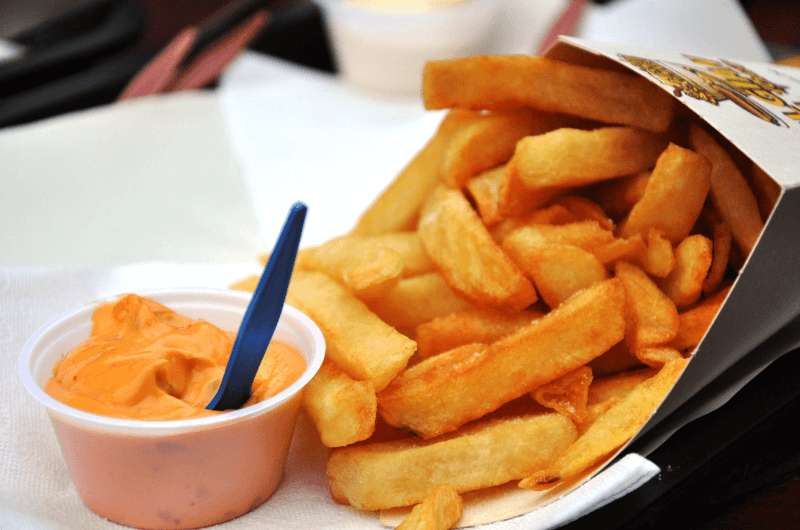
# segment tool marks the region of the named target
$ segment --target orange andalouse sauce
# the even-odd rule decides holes
[[[72,407],[104,416],[148,420],[168,420],[206,416],[219,413],[205,408],[218,390],[236,334],[222,330],[206,321],[187,318],[152,300],[131,294],[98,307],[93,316],[93,329],[90,337],[58,363],[46,387],[47,394]],[[290,346],[273,340],[269,346],[252,387],[253,393],[245,407],[273,396],[296,381],[307,367],[303,356]]]

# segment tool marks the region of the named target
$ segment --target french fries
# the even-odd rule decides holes
[[[423,274],[434,271],[435,267],[424,249],[418,236],[415,231],[407,231],[405,232],[391,232],[372,237],[367,239],[399,254],[403,263],[403,270],[402,277],[409,277]]]
[[[351,378],[336,366],[330,359],[326,359],[319,371],[304,390],[303,399],[304,408],[314,424],[320,436],[322,443],[328,447],[340,447],[367,439],[374,433],[377,411],[377,402],[373,385],[368,381],[357,381]]]
[[[546,470],[538,472],[520,482],[520,487],[536,489],[550,487],[560,481],[574,477],[597,463],[623,445],[641,429],[667,395],[683,372],[688,362],[684,359],[676,359],[665,364],[656,375],[640,383],[629,393],[594,421],[591,425],[565,453],[560,456],[555,464]]]
[[[577,438],[576,428],[569,419],[556,413],[497,419],[481,422],[458,433],[427,441],[411,438],[398,441],[360,445],[333,450],[327,463],[327,472],[332,496],[339,502],[345,502],[361,510],[374,510],[411,505],[422,501],[432,489],[445,484],[461,493],[506,483],[547,467]]]
[[[612,232],[605,230],[595,221],[583,221],[558,225],[535,224],[525,225],[512,231],[502,241],[504,249],[508,252],[523,255],[527,249],[545,244],[559,244],[572,245],[591,252],[599,246],[612,242],[614,238]]]
[[[593,187],[590,193],[592,198],[597,202],[606,213],[616,219],[624,217],[637,202],[643,197],[651,172],[649,171],[644,171],[635,175],[604,182]]]
[[[672,244],[662,231],[657,228],[650,228],[647,233],[645,250],[638,261],[644,271],[653,276],[659,278],[665,278],[672,272],[676,264],[676,259]]]
[[[588,131],[576,129],[563,128],[540,135],[527,137],[518,142],[514,155],[508,165],[508,171],[526,187],[535,190],[578,186],[620,177],[645,170],[653,166],[667,142],[660,137],[642,130],[626,127],[608,127]]]
[[[409,514],[395,530],[447,530],[455,526],[462,514],[463,506],[461,498],[455,490],[448,486],[440,486],[433,489],[429,495],[419,504],[413,508]]]
[[[518,56],[480,56],[467,58],[428,62],[423,73],[423,99],[427,109],[457,108],[476,109],[508,109],[529,107],[543,111],[563,113],[608,123],[628,125],[656,132],[666,132],[672,119],[674,111],[672,99],[647,81],[631,74],[574,65],[540,57]]]
[[[697,234],[688,237],[679,244],[675,250],[676,262],[675,268],[665,279],[660,282],[662,290],[673,300],[677,307],[685,307],[696,302],[699,298],[712,263],[712,241],[701,235]]]
[[[589,365],[592,369],[595,376],[607,376],[611,374],[615,374],[635,368],[639,368],[642,364],[630,351],[625,341],[621,341],[605,353],[597,358],[591,361]]]
[[[411,332],[419,325],[436,318],[469,308],[471,304],[453,292],[439,273],[432,272],[425,274],[400,280],[385,296],[368,303],[369,307],[383,320],[392,326],[401,330]]]
[[[703,284],[703,293],[710,294],[716,291],[719,287],[723,280],[728,267],[731,252],[732,238],[732,234],[730,229],[727,224],[720,220],[712,220],[713,242],[713,253],[711,265]]]
[[[542,298],[549,307],[553,308],[557,307],[575,293],[607,278],[606,269],[602,262],[591,253],[577,246],[553,243],[547,243],[529,247],[511,244],[506,247],[512,260],[533,280]]]
[[[730,226],[734,240],[745,255],[750,253],[763,227],[757,201],[747,182],[725,149],[716,142],[712,136],[701,127],[694,125],[688,130],[693,148],[711,162],[710,180],[712,201],[721,218]]]
[[[502,166],[486,171],[472,179],[467,183],[467,190],[475,203],[479,214],[484,224],[489,227],[498,223],[503,219],[499,204],[500,198],[500,185],[506,170],[505,166]]]
[[[352,231],[352,235],[373,235],[414,229],[422,206],[430,193],[439,184],[439,173],[444,153],[454,132],[464,123],[473,117],[474,113],[463,111],[451,111],[443,120],[434,136],[379,196],[361,216]]]
[[[540,207],[558,195],[562,191],[552,188],[530,189],[523,184],[517,174],[509,170],[507,164],[500,178],[498,193],[498,212],[500,216],[507,218],[526,214]]]
[[[605,265],[609,265],[621,260],[630,261],[635,261],[640,259],[645,253],[647,249],[641,236],[638,234],[629,238],[618,238],[593,248],[592,252],[598,260]]]
[[[385,388],[393,378],[403,370],[416,348],[416,344],[381,320],[343,287],[323,273],[296,271],[289,286],[287,301],[304,312],[316,322],[325,336],[327,348],[326,354],[353,379],[371,381],[376,391]]]
[[[537,387],[552,381],[585,364],[606,351],[625,336],[625,293],[618,280],[607,280],[582,291],[541,319],[489,346],[477,345],[464,346],[429,358],[410,368],[394,380],[378,397],[380,415],[391,425],[407,427],[426,438],[452,431],[471,420],[478,418]]]
[[[643,196],[633,207],[625,220],[620,227],[620,233],[624,238],[638,233],[645,237],[649,229],[655,228],[661,229],[668,239],[674,243],[678,243],[688,236],[700,214],[710,187],[710,164],[704,157],[671,143],[668,148],[661,154],[649,179]]]
[[[537,295],[532,285],[495,243],[487,230],[460,191],[440,188],[433,192],[424,209],[418,227],[419,235],[426,250],[452,288],[477,304],[488,306],[504,306],[519,310],[524,308],[536,301]]]
[[[565,207],[574,217],[576,221],[592,220],[597,221],[602,228],[606,230],[614,230],[614,223],[597,203],[584,197],[573,195],[559,197],[553,201],[553,204]]]
[[[780,186],[765,172],[756,164],[752,164],[751,175],[751,182],[753,185],[753,190],[756,196],[761,216],[764,221],[768,218],[777,202],[781,192]]]
[[[637,358],[644,364],[650,367],[659,368],[663,366],[667,363],[674,360],[682,359],[681,353],[677,350],[673,348],[661,346],[657,346],[655,347],[644,347],[636,351]]]
[[[677,335],[679,324],[679,317],[675,305],[641,269],[625,262],[619,262],[616,266],[616,275],[624,287],[625,293],[628,324],[625,338],[630,351],[636,354],[637,350],[644,347],[668,344]]]
[[[457,347],[472,343],[491,343],[524,327],[543,316],[541,312],[531,311],[524,311],[517,313],[512,313],[486,308],[472,308],[436,318],[417,326],[415,338],[418,348],[418,356],[426,358]]]
[[[695,349],[700,342],[716,316],[730,288],[728,287],[722,289],[710,297],[705,299],[694,307],[680,314],[679,318],[680,322],[678,332],[676,336],[671,343],[672,347],[682,351],[691,351]]]
[[[320,246],[306,249],[299,253],[296,262],[296,267],[300,270],[308,270],[322,272],[338,280],[350,289],[355,296],[363,300],[375,299],[385,294],[398,282],[403,273],[404,265],[401,255],[372,238],[363,238],[351,236],[346,236],[331,240]]]
[[[518,140],[526,136],[539,132],[543,127],[539,124],[543,120],[538,114],[528,110],[494,112],[489,114],[475,113],[469,121],[461,125],[453,134],[445,150],[440,170],[440,178],[448,187],[458,188],[463,187],[472,177],[507,161],[513,153]]]
[[[531,393],[534,400],[543,406],[551,409],[569,418],[579,427],[586,419],[589,388],[593,378],[592,370],[588,366],[584,366],[536,389]]]

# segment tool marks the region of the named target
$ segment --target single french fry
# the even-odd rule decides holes
[[[501,307],[519,310],[531,305],[538,298],[531,284],[498,246],[460,191],[438,188],[432,195],[423,210],[418,229],[419,236],[426,250],[441,272],[450,287],[478,305]]]
[[[439,273],[434,272],[403,279],[382,297],[373,300],[368,303],[371,310],[390,325],[403,331],[412,330],[421,324],[436,318],[469,308],[471,304],[454,292]]]
[[[633,207],[628,216],[620,226],[620,235],[627,237],[638,233],[645,237],[650,228],[660,228],[670,241],[677,244],[688,236],[702,210],[710,185],[709,177],[711,169],[709,162],[702,156],[671,143],[668,148],[661,154],[649,179],[643,196]]]
[[[607,350],[624,337],[624,290],[617,280],[607,280],[582,291],[547,315],[518,331],[487,346],[463,347],[431,357],[408,369],[378,395],[380,415],[391,425],[407,427],[426,438],[452,431],[465,423],[495,410],[504,404],[587,363]]]
[[[260,278],[260,277],[256,275],[252,275],[235,282],[229,286],[231,289],[244,291],[249,292],[254,292]]]
[[[427,62],[423,75],[423,98],[427,109],[458,108],[481,109],[506,109],[528,107],[549,112],[557,112],[609,123],[629,125],[657,132],[667,131],[675,110],[671,98],[649,82],[632,74],[574,65],[546,58],[518,55],[514,56],[483,56]]]
[[[752,188],[756,196],[762,220],[766,221],[773,209],[781,193],[781,188],[765,171],[755,164],[752,164],[751,177]]]
[[[709,272],[712,261],[712,242],[704,236],[697,234],[685,238],[675,249],[676,263],[675,268],[665,279],[660,282],[660,286],[666,295],[670,297],[677,307],[685,307],[697,301],[702,291],[704,282]]]
[[[645,170],[653,166],[667,142],[661,137],[642,130],[626,127],[607,127],[588,131],[576,129],[563,128],[540,135],[527,137],[519,141],[513,156],[508,164],[508,171],[525,186],[533,190],[579,186],[625,176]]]
[[[575,293],[607,278],[606,269],[602,262],[591,253],[577,246],[554,243],[544,243],[531,246],[514,245],[512,240],[505,248],[514,262],[533,280],[540,295],[547,305],[553,308],[557,307]]]
[[[542,206],[560,194],[562,190],[551,188],[530,189],[523,184],[517,174],[509,170],[508,164],[501,176],[498,191],[498,213],[505,218],[525,215]]]
[[[640,257],[638,263],[644,271],[653,276],[659,278],[665,278],[674,270],[676,263],[676,258],[671,241],[667,238],[663,231],[657,228],[651,228],[647,231],[645,252]]]
[[[506,218],[492,228],[491,233],[493,238],[500,243],[511,233],[522,226],[543,224],[550,225],[558,225],[572,223],[578,221],[571,212],[561,205],[553,205],[533,211],[526,215],[519,217]]]
[[[470,343],[491,343],[518,330],[543,316],[541,312],[531,311],[525,311],[513,313],[487,308],[471,308],[440,317],[422,324],[417,327],[415,336],[418,347],[418,356],[425,358]]]
[[[592,253],[605,265],[613,264],[621,260],[636,262],[646,251],[646,247],[641,236],[637,234],[629,238],[620,238],[614,239],[607,243],[597,246],[592,249]]]
[[[357,297],[363,300],[375,299],[384,295],[397,283],[403,274],[404,264],[402,257],[399,253],[385,246],[375,239],[352,236],[346,236],[333,239],[319,246],[305,249],[298,254],[296,262],[297,269],[322,272],[342,283]]]
[[[552,204],[564,206],[568,211],[572,213],[576,221],[596,220],[604,230],[614,230],[614,222],[608,217],[603,209],[595,202],[587,198],[575,195],[567,195],[555,199]]]
[[[298,271],[292,277],[287,296],[288,303],[300,309],[316,322],[325,336],[327,348],[326,355],[351,377],[360,380],[370,380],[377,391],[385,388],[392,379],[403,370],[416,348],[416,344],[381,320],[360,301],[335,281],[322,273]]]
[[[605,377],[595,377],[590,385],[587,400],[588,405],[593,405],[611,400],[618,400],[626,396],[640,383],[656,374],[658,371],[651,368],[641,368],[634,370],[629,370]]]
[[[641,348],[651,346],[668,344],[677,335],[679,324],[678,312],[675,305],[641,269],[625,262],[618,262],[615,267],[616,275],[621,281],[626,293],[626,311],[627,321],[626,342],[630,351],[634,353]]]
[[[635,352],[638,359],[644,364],[653,368],[660,368],[670,361],[683,358],[680,352],[676,349],[666,346],[656,346],[654,347],[647,347],[641,348]]]
[[[416,438],[381,443],[365,444],[333,450],[328,461],[327,475],[332,496],[339,502],[347,503],[361,510],[377,510],[420,503],[435,486],[447,485],[461,493],[507,483],[549,466],[577,437],[576,428],[569,419],[556,413],[506,418],[484,421],[447,436],[428,441],[421,441]]]
[[[441,123],[434,136],[369,207],[361,216],[352,231],[352,235],[373,235],[406,230],[414,230],[422,207],[430,192],[439,184],[439,173],[445,151],[453,134],[461,125],[474,117],[475,113],[457,110],[448,113]]]
[[[408,277],[435,271],[435,267],[423,247],[416,232],[408,231],[403,232],[392,232],[370,237],[364,239],[371,241],[399,254],[403,263],[403,270],[402,277]]]
[[[671,346],[681,351],[692,351],[697,347],[719,311],[729,291],[729,287],[725,287],[716,293],[702,301],[694,307],[680,314],[680,321],[678,333],[671,343]]]
[[[757,201],[746,180],[724,148],[704,129],[696,125],[691,125],[689,133],[691,142],[694,149],[709,160],[711,164],[711,194],[712,202],[722,218],[730,226],[734,240],[746,256],[749,254],[762,230],[763,225]]]
[[[622,372],[641,367],[641,363],[630,351],[625,341],[621,341],[605,353],[591,361],[589,365],[592,369],[594,374],[600,376],[605,376]]]
[[[319,371],[306,387],[303,394],[303,406],[316,428],[324,445],[328,447],[341,447],[369,438],[374,433],[377,408],[377,402],[373,385],[368,381],[356,381],[336,366],[330,359],[326,359]]]
[[[440,486],[433,489],[420,504],[414,507],[411,511],[395,530],[448,530],[455,527],[462,514],[463,506],[461,498],[456,490],[449,486]]]
[[[597,248],[613,241],[614,237],[612,232],[605,230],[595,221],[582,221],[560,225],[531,224],[522,226],[511,231],[502,241],[503,248],[508,252],[518,255],[524,255],[527,249],[546,244],[561,244],[572,245],[583,249],[592,252]]]
[[[724,221],[718,220],[712,221],[713,241],[713,252],[712,261],[707,275],[703,283],[703,293],[710,294],[716,291],[723,280],[728,267],[730,257],[732,242],[732,234],[730,228]]]
[[[499,206],[499,193],[500,183],[505,172],[505,166],[501,166],[484,172],[470,180],[467,184],[467,189],[474,201],[480,216],[484,224],[488,227],[495,225],[503,219]]]
[[[601,183],[593,187],[590,194],[606,213],[617,219],[624,217],[637,202],[643,197],[651,172],[649,171],[643,171],[635,175]]]
[[[533,399],[540,404],[570,418],[579,427],[586,419],[589,388],[593,378],[592,370],[587,366],[583,366],[551,382],[536,388],[532,393]]]
[[[687,364],[687,359],[676,359],[665,364],[656,375],[643,381],[593,422],[589,428],[561,455],[556,463],[546,470],[538,472],[520,482],[521,487],[534,489],[549,488],[559,481],[575,477],[589,469],[630,440],[646,423],[669,393],[682,374]]]
[[[518,110],[516,111],[505,111],[486,114],[475,113],[473,117],[454,132],[445,150],[440,171],[440,178],[446,185],[456,188],[463,187],[471,178],[484,171],[506,162],[511,158],[517,142],[523,137],[540,132],[542,128],[542,121],[551,121],[530,110]]]

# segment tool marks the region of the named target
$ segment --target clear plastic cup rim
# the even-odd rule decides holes
[[[277,330],[288,320],[299,326],[309,335],[313,350],[306,356],[307,366],[302,375],[289,386],[270,398],[244,408],[204,417],[174,420],[145,420],[118,418],[99,415],[77,409],[59,401],[47,394],[34,378],[33,361],[40,345],[48,340],[52,334],[66,328],[70,322],[91,315],[98,305],[119,298],[118,294],[99,299],[55,318],[38,329],[24,344],[18,360],[18,374],[23,385],[30,395],[49,410],[80,424],[92,426],[104,430],[137,431],[142,434],[149,433],[190,431],[221,426],[258,416],[284,404],[303,389],[319,370],[325,355],[325,340],[318,326],[307,316],[295,307],[284,304]],[[164,289],[141,291],[140,295],[157,299],[171,296],[194,295],[200,298],[207,298],[209,303],[216,301],[243,302],[241,310],[243,315],[250,298],[250,293],[225,289]]]

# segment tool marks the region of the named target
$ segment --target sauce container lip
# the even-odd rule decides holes
[[[47,394],[34,378],[32,361],[38,344],[46,339],[48,334],[65,326],[68,321],[93,312],[99,304],[119,299],[122,293],[95,300],[88,304],[57,317],[40,327],[24,344],[18,359],[18,375],[27,392],[49,410],[68,417],[77,422],[106,430],[134,430],[144,434],[160,434],[166,431],[175,432],[219,427],[260,415],[285,403],[303,389],[318,371],[325,357],[325,340],[318,326],[306,315],[298,309],[285,303],[277,329],[285,326],[284,319],[294,320],[310,335],[312,350],[307,359],[307,367],[300,377],[289,386],[270,398],[240,409],[204,417],[175,420],[143,420],[119,418],[99,415],[77,409],[59,401]],[[142,296],[188,295],[207,296],[210,302],[224,299],[244,302],[241,310],[243,315],[250,298],[250,293],[228,289],[197,288],[143,290],[138,293]]]

